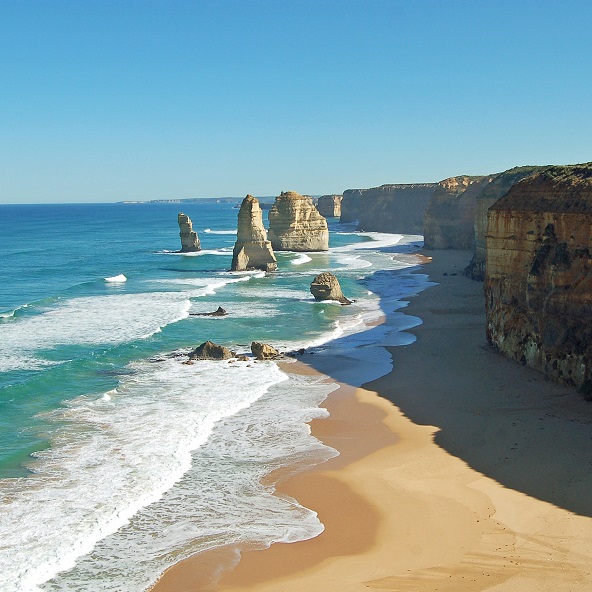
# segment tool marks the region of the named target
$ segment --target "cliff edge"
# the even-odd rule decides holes
[[[578,165],[550,167],[517,183],[489,209],[486,239],[486,267],[485,288],[488,341],[504,355],[541,371],[556,380],[581,389],[588,395],[592,395],[592,163]]]

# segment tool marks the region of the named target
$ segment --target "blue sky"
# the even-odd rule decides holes
[[[590,70],[592,5],[591,1],[422,0],[360,1],[250,0],[182,1],[0,0],[0,203],[142,200],[219,196],[274,195],[285,189],[316,195],[397,182],[435,181],[457,174],[485,174],[524,164],[570,163],[592,161],[592,78]]]

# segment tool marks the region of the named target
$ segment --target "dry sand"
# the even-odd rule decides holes
[[[155,588],[155,592],[183,592],[205,590],[275,592],[341,592],[371,590],[438,592],[491,591],[524,592],[582,592],[592,590],[592,408],[573,391],[549,382],[543,376],[497,355],[485,345],[482,285],[458,275],[470,257],[468,252],[438,251],[426,270],[437,285],[412,298],[407,311],[425,322],[411,331],[418,337],[413,345],[392,348],[394,372],[358,390],[344,385],[325,402],[331,417],[313,422],[313,434],[340,451],[339,457],[279,483],[278,491],[317,511],[326,529],[318,538],[293,544],[276,544],[265,550],[243,552],[239,566],[223,574],[217,587],[205,582],[204,574],[211,574],[211,565],[237,560],[233,549],[191,559],[170,569]]]

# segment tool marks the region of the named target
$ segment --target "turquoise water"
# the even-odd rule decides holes
[[[0,524],[0,590],[145,590],[166,567],[190,554],[227,544],[301,540],[318,534],[323,529],[314,512],[271,495],[274,487],[260,485],[261,478],[275,468],[298,462],[318,462],[336,453],[310,436],[306,422],[325,413],[318,405],[335,386],[315,378],[286,375],[274,362],[204,362],[187,367],[182,354],[208,339],[247,354],[252,340],[267,342],[284,351],[306,348],[309,355],[342,355],[357,378],[388,372],[389,356],[376,348],[376,332],[370,337],[365,325],[386,312],[389,320],[378,333],[386,344],[406,340],[401,330],[413,323],[398,312],[401,297],[420,290],[426,278],[407,273],[417,263],[411,253],[422,237],[357,233],[331,220],[330,253],[277,253],[279,272],[229,272],[238,211],[232,204],[209,201],[189,204],[129,204],[0,206],[0,492],[3,508]],[[350,307],[315,302],[308,289],[315,274],[328,270],[338,274],[344,293],[357,301]],[[204,251],[179,255],[177,213],[182,210],[192,218]],[[222,318],[192,316],[220,306],[230,313]],[[111,281],[123,274],[126,281]]]

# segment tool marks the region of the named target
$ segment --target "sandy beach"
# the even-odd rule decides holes
[[[313,435],[340,451],[339,457],[278,482],[277,491],[318,512],[326,531],[314,539],[291,544],[274,544],[269,549],[244,551],[236,568],[224,570],[237,562],[237,550],[229,549],[183,561],[167,571],[153,590],[157,592],[220,591],[354,591],[369,590],[447,592],[492,590],[514,592],[582,592],[592,589],[592,406],[572,390],[553,383],[538,373],[505,359],[491,350],[485,342],[482,285],[459,275],[472,254],[465,251],[423,252],[434,259],[420,270],[438,284],[413,297],[405,312],[423,319],[423,323],[410,331],[418,338],[412,345],[389,348],[393,358],[393,372],[358,389],[344,384],[325,401],[331,417],[311,423]],[[318,371],[298,363],[289,371]],[[314,356],[306,356],[306,362],[315,365]],[[331,377],[330,366],[320,369]]]

